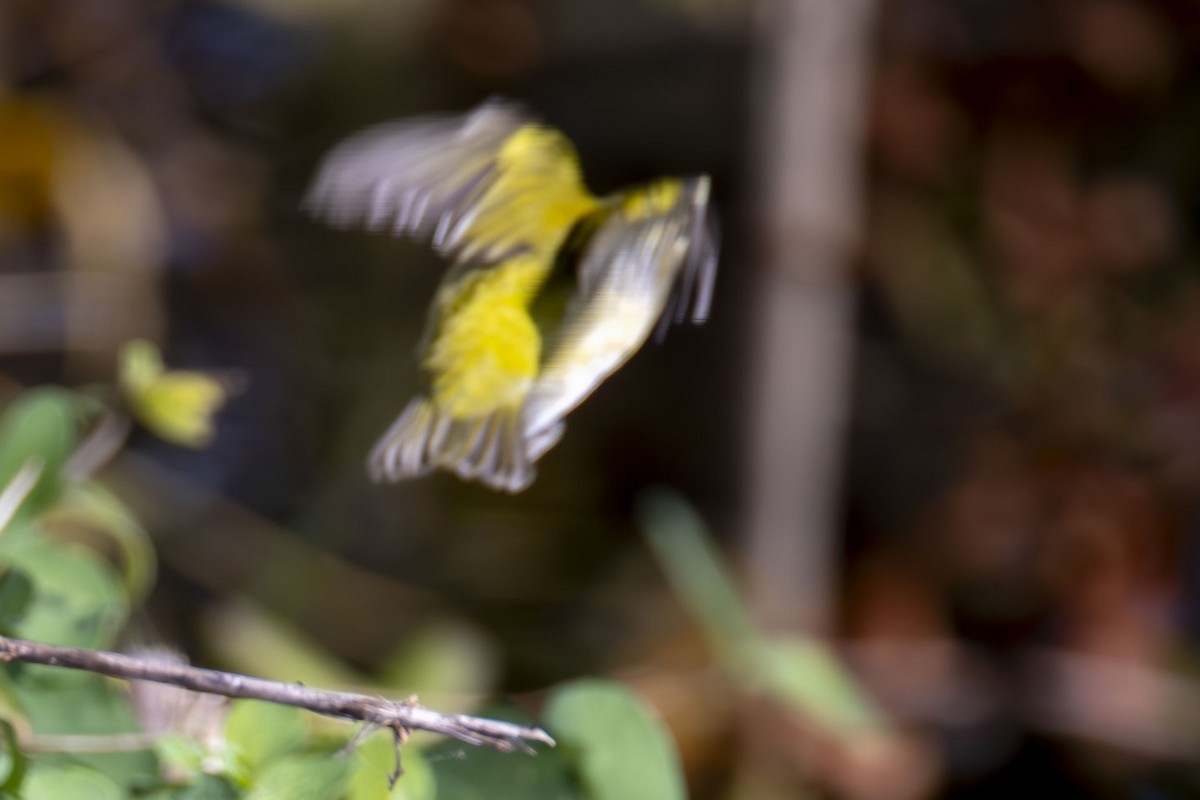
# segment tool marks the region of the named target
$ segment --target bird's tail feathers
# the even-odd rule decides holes
[[[372,480],[395,482],[424,475],[436,468],[452,471],[463,479],[479,481],[495,489],[517,494],[532,483],[536,473],[533,463],[554,441],[526,440],[518,408],[504,408],[482,417],[458,419],[439,413],[427,397],[415,398],[378,442],[369,457],[368,467]]]

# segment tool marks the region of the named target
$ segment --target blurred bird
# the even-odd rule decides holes
[[[658,322],[707,319],[716,268],[716,231],[708,210],[709,178],[665,179],[606,197],[594,197],[583,184],[577,153],[564,134],[538,123],[513,103],[493,99],[464,115],[423,118],[375,126],[339,144],[323,161],[305,203],[313,214],[337,226],[357,225],[428,240],[452,264],[435,295],[424,339],[422,365],[429,383],[378,442],[368,460],[373,479],[395,481],[442,469],[514,494],[528,487],[535,475],[534,463],[561,438],[564,417],[642,346]],[[567,287],[567,302],[556,303],[560,283]]]

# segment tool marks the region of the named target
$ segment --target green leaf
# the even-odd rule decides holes
[[[571,759],[589,800],[683,800],[687,796],[678,754],[671,736],[652,708],[636,694],[619,683],[588,679],[565,684],[552,692],[545,714],[549,728],[567,757]]]
[[[27,509],[29,493],[36,487],[43,471],[44,463],[40,457],[32,456],[8,483],[0,487],[0,535],[12,530],[20,531],[28,525],[28,521],[34,518]],[[11,534],[4,538],[12,540]]]
[[[185,786],[161,785],[149,791],[139,790],[132,795],[140,800],[238,800],[243,796],[236,787],[223,777],[209,774],[199,774]]]
[[[13,725],[20,730],[29,730],[31,726],[25,709],[11,678],[10,673],[19,667],[11,663],[7,668],[0,668],[0,720]]]
[[[26,573],[35,586],[33,599],[15,628],[19,636],[51,644],[91,648],[110,647],[128,614],[128,599],[108,564],[95,553],[77,544],[34,539],[9,552],[10,563]]]
[[[33,584],[28,575],[20,569],[8,568],[0,576],[0,634],[9,635],[14,631],[14,626],[22,619],[34,596]]]
[[[13,679],[12,685],[22,708],[27,712],[30,726],[40,734],[57,735],[94,734],[98,735],[128,733],[138,729],[127,694],[112,681],[91,673],[32,665],[21,665],[20,675]],[[148,751],[73,754],[73,760],[99,770],[123,786],[150,785],[158,776],[157,765],[152,753]]]
[[[170,768],[170,774],[191,780],[202,774],[205,760],[208,754],[205,748],[198,741],[179,733],[172,732],[163,735],[155,742],[154,751],[162,765]]]
[[[259,701],[243,700],[234,703],[227,718],[225,729],[226,742],[236,763],[234,774],[253,776],[269,762],[302,749],[309,739],[309,720],[306,712],[295,707]]]
[[[477,628],[458,621],[440,620],[423,625],[404,639],[391,656],[384,660],[377,683],[382,687],[420,696],[424,703],[447,711],[466,712],[473,709],[469,699],[488,695],[494,682],[497,665],[497,656],[491,643]]]
[[[110,778],[98,770],[80,764],[68,763],[35,763],[27,776],[21,794],[23,800],[105,800],[124,800],[125,795],[120,786]]]
[[[402,751],[403,773],[393,788],[389,789],[389,779],[395,765],[395,751],[391,732],[386,730],[376,733],[358,746],[353,755],[350,778],[346,800],[434,800],[439,797],[435,773],[421,751],[410,745],[404,747]]]
[[[238,800],[240,793],[234,786],[224,779],[217,776],[202,774],[187,787],[177,792],[174,796],[174,800]]]
[[[519,753],[502,753],[486,748],[469,746],[453,740],[442,740],[425,752],[434,770],[437,784],[437,800],[571,800],[581,800],[585,798],[572,778],[569,764],[560,748],[551,750],[539,749],[536,756]],[[486,709],[480,713],[490,718],[505,719],[527,725],[531,721],[505,707]]]
[[[344,788],[348,773],[348,762],[331,754],[309,754],[311,755],[288,756],[272,762],[253,782],[246,800],[328,800],[339,796]]]
[[[78,433],[75,396],[66,390],[54,387],[43,387],[25,392],[9,405],[0,419],[0,487],[6,486],[31,459],[42,464],[41,474],[16,519],[27,519],[49,507],[57,497],[61,485],[60,472],[62,466],[76,445]]]
[[[855,734],[884,725],[882,717],[833,653],[816,639],[796,637],[776,639],[765,636],[755,628],[732,575],[706,534],[704,524],[691,508],[675,494],[660,489],[645,496],[639,510],[649,544],[671,584],[704,630],[719,660],[744,686],[836,735]]]
[[[15,794],[20,792],[28,767],[28,759],[20,747],[13,726],[6,720],[0,720],[0,734],[2,734],[5,746],[4,758],[6,762],[6,774],[3,782],[0,786],[0,791]]]
[[[155,553],[147,533],[135,515],[121,499],[104,487],[94,482],[72,485],[66,492],[61,501],[42,521],[47,526],[58,524],[76,524],[106,536],[118,551],[121,562],[121,572],[131,602],[141,601],[148,592],[154,580],[156,561]]]
[[[758,637],[736,582],[720,554],[710,541],[703,522],[690,506],[677,495],[666,490],[653,490],[645,494],[639,502],[638,514],[649,545],[674,590],[699,623],[719,657],[731,663],[740,660],[739,652]]]
[[[760,642],[753,657],[753,667],[749,676],[753,688],[826,730],[838,735],[858,735],[884,725],[883,719],[835,655],[824,645],[811,638],[781,638]]]

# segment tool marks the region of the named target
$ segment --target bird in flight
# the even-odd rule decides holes
[[[668,178],[599,198],[583,184],[578,155],[565,135],[538,122],[517,104],[493,98],[466,114],[424,117],[374,126],[340,143],[322,160],[304,204],[311,213],[333,225],[362,227],[428,241],[450,264],[431,304],[421,360],[426,385],[379,440],[368,458],[372,478],[394,482],[442,469],[514,494],[530,486],[536,474],[535,463],[562,437],[565,417],[643,345],[659,323],[706,321],[718,262],[709,177]]]

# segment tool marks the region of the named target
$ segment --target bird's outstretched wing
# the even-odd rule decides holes
[[[596,202],[584,189],[574,148],[562,134],[539,124],[515,104],[492,99],[469,113],[381,124],[343,141],[324,159],[306,199],[306,207],[317,216],[339,226],[357,225],[430,240],[438,251],[456,261],[491,263],[524,251],[554,252],[574,220],[594,207]]]
[[[580,261],[577,292],[568,307],[562,327],[546,348],[542,368],[525,402],[525,434],[533,442],[558,426],[563,418],[644,344],[659,320],[703,322],[707,318],[716,269],[717,248],[713,224],[708,214],[709,182],[707,176],[683,182],[664,182],[656,200],[642,204],[639,192],[629,196],[634,202],[619,202],[588,243]],[[663,202],[662,187],[672,188],[668,202]]]

